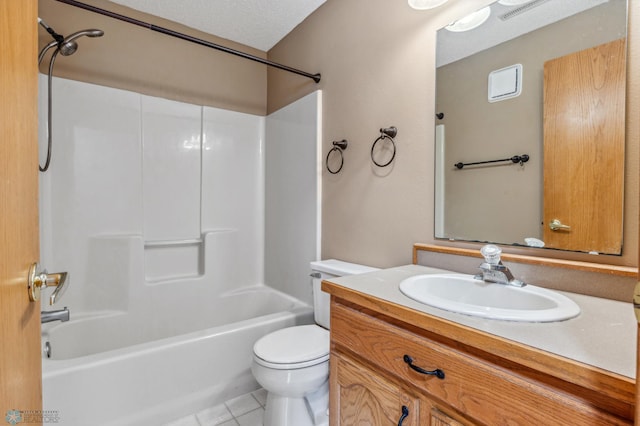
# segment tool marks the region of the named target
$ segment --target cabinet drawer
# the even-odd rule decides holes
[[[331,340],[335,350],[346,352],[365,361],[380,374],[387,374],[408,384],[414,389],[442,402],[480,423],[491,425],[567,425],[571,424],[590,425],[618,425],[630,423],[598,409],[578,396],[527,378],[449,346],[412,333],[373,317],[334,302],[331,307]],[[413,370],[405,361],[405,355],[410,355],[414,365],[427,370],[441,369],[444,373],[444,378],[423,374]]]

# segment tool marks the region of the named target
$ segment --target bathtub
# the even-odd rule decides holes
[[[71,314],[71,320],[65,323],[43,325],[43,348],[48,342],[50,357],[43,355],[43,409],[56,415],[59,424],[70,426],[130,426],[160,425],[257,389],[258,385],[251,375],[252,348],[255,341],[265,334],[284,327],[313,323],[312,307],[265,286],[256,286],[234,291],[209,302],[206,309],[173,311],[170,306],[161,312],[157,310],[151,315],[138,315],[125,312],[108,311],[86,314]]]

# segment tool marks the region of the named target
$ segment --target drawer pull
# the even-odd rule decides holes
[[[403,423],[406,418],[409,414],[409,411],[407,407],[407,406],[402,405],[402,414],[399,420],[398,425],[398,426],[402,426]]]
[[[413,360],[410,356],[405,354],[403,357],[404,362],[408,364],[410,368],[422,374],[435,376],[439,379],[444,379],[445,375],[444,371],[440,369],[431,370],[426,370],[420,367],[413,365]]]

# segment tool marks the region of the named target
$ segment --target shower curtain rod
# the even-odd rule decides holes
[[[312,79],[317,83],[321,81],[321,73],[312,74],[284,65],[274,62],[246,53],[191,36],[126,16],[90,5],[74,0],[56,0],[56,1],[70,5],[96,13],[155,31],[167,35],[207,47],[222,51],[231,54],[276,68]]]

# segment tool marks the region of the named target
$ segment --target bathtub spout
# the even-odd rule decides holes
[[[66,306],[64,309],[52,311],[41,311],[41,323],[46,323],[54,321],[59,321],[64,322],[70,320],[70,314],[69,310]]]

